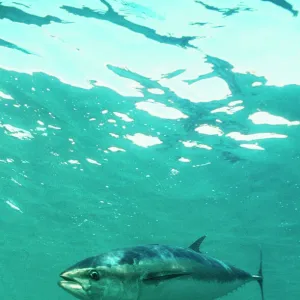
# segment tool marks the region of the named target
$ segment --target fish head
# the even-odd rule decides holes
[[[61,279],[58,283],[59,286],[72,295],[78,299],[85,300],[109,300],[120,299],[124,290],[123,282],[117,275],[111,272],[110,268],[104,265],[99,265],[91,264],[91,259],[87,259],[83,261],[78,263],[60,274]]]

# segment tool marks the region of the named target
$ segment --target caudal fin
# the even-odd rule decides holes
[[[256,277],[260,287],[261,292],[261,296],[262,300],[264,300],[264,295],[263,284],[263,280],[262,263],[262,249],[260,249],[260,265],[259,269],[258,274]]]
[[[252,278],[256,280],[258,283],[260,287],[261,293],[261,299],[264,300],[264,295],[263,284],[263,280],[262,263],[262,251],[260,248],[260,265],[259,270],[257,275],[253,275]]]

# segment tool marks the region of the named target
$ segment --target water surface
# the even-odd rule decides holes
[[[72,299],[56,285],[60,272],[77,261],[113,248],[150,243],[161,243],[185,247],[204,234],[208,234],[202,250],[256,274],[259,263],[259,244],[263,248],[266,299],[299,299],[300,241],[299,163],[300,85],[300,20],[297,14],[300,7],[296,0],[234,1],[126,1],[118,0],[59,1],[24,1],[3,1],[0,5],[0,154],[1,179],[0,224],[2,238],[0,256],[0,298],[9,300]],[[259,288],[253,283],[231,295],[227,299],[260,299]]]

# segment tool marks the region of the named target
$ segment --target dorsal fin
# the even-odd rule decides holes
[[[207,236],[203,236],[198,239],[192,244],[187,248],[194,250],[196,252],[201,252],[200,249],[200,247],[203,241],[206,237]]]

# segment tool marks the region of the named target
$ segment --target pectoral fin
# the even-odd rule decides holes
[[[173,279],[185,276],[190,275],[190,273],[176,273],[170,274],[172,273],[168,273],[156,272],[158,273],[152,272],[154,273],[149,273],[143,278],[143,282],[147,284],[158,284],[158,283]]]

